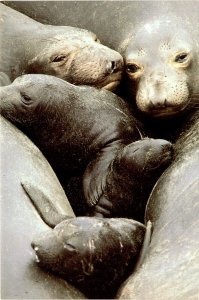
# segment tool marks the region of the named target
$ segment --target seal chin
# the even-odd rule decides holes
[[[152,117],[157,118],[169,118],[182,113],[188,105],[189,101],[187,103],[181,106],[170,106],[162,108],[157,107],[156,109],[151,109],[147,111],[145,111],[146,114],[150,114]]]
[[[166,109],[161,111],[159,110],[150,111],[150,115],[156,118],[165,118],[175,115],[179,113],[179,110],[170,109]]]
[[[116,80],[116,81],[111,82],[102,87],[103,88],[107,90],[112,91],[116,89],[120,82],[120,80]]]

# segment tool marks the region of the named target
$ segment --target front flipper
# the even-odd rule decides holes
[[[118,150],[121,149],[121,145],[118,141],[110,144],[101,150],[98,154],[97,158],[90,163],[87,167],[83,177],[83,183],[84,195],[87,202],[90,207],[95,206],[103,195],[104,189],[106,185],[106,179],[108,172],[109,167],[111,163],[114,159],[117,154]]]
[[[107,199],[102,193],[102,195],[98,202],[91,211],[90,213],[89,211],[89,216],[95,217],[99,217],[104,218],[102,217],[110,218],[112,214],[113,206],[112,202],[108,200]]]
[[[35,186],[31,183],[24,181],[25,182],[21,182],[22,187],[28,196],[36,210],[44,222],[49,226],[53,228],[59,223],[72,217],[70,217],[59,212],[55,205],[54,205],[52,201],[54,199],[50,199],[42,190]]]

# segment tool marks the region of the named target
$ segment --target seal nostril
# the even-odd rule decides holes
[[[112,70],[115,70],[116,68],[116,62],[113,61],[111,62],[112,66]]]
[[[107,68],[106,69],[109,74],[113,73],[118,71],[117,62],[116,61],[112,61],[107,64]]]
[[[150,100],[149,105],[148,104],[149,109],[154,109],[155,107],[154,103]]]

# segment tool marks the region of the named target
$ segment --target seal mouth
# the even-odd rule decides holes
[[[109,83],[104,86],[102,86],[102,88],[107,90],[111,91],[115,90],[120,83],[120,80],[116,80],[114,81],[113,81]]]
[[[160,109],[161,108],[154,109],[147,112],[147,113],[152,115],[153,117],[158,118],[165,118],[169,117],[168,118],[173,116],[174,115],[180,114],[187,106],[189,104],[187,103],[181,107],[177,106],[175,107],[173,106]]]

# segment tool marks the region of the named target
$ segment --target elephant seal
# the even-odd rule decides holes
[[[52,215],[49,207],[58,214],[73,218],[74,214],[64,192],[53,171],[49,164],[39,150],[27,137],[8,121],[1,117],[0,124],[1,132],[0,136],[1,146],[1,246],[1,299],[85,299],[84,295],[71,285],[65,281],[49,273],[43,271],[34,264],[34,252],[32,251],[31,244],[33,237],[41,232],[49,229],[46,223],[41,219],[39,210],[35,209],[29,195],[33,192],[35,201],[49,221]],[[23,184],[25,189],[30,193],[26,193],[21,184]]]
[[[0,89],[0,106],[1,114],[12,122],[30,137],[32,141],[36,144],[49,161],[64,186],[69,177],[82,175],[83,179],[84,196],[88,205],[94,208],[94,215],[133,217],[140,220],[143,216],[145,204],[148,194],[159,176],[171,160],[172,145],[164,140],[142,139],[136,121],[133,117],[126,103],[120,98],[108,91],[86,86],[81,87],[73,85],[53,76],[33,74],[35,75],[25,75],[18,78],[10,85]]]
[[[175,117],[175,115],[189,109],[198,100],[199,88],[199,55],[198,30],[193,30],[196,24],[192,24],[174,14],[165,14],[164,16],[148,19],[140,25],[136,27],[125,51],[125,66],[128,83],[130,87],[130,92],[133,102],[135,97],[138,110],[154,118],[162,118]]]
[[[198,299],[199,291],[199,204],[198,200],[199,196],[199,113],[198,109],[188,124],[183,128],[184,132],[178,140],[175,146],[175,154],[174,161],[164,174],[160,177],[151,194],[146,209],[146,220],[151,220],[153,227],[153,231],[151,241],[142,264],[121,287],[116,298],[122,299],[145,300],[151,299],[158,300],[166,300],[173,299],[177,300]]]
[[[198,5],[197,1],[185,1],[182,6],[176,1],[117,1],[117,5],[112,1],[80,1],[76,2],[70,1],[48,2],[22,1],[5,1],[6,4],[26,14],[39,22],[44,22],[48,24],[78,26],[95,32],[103,43],[121,53],[125,58],[125,72],[123,78],[118,90],[118,94],[124,97],[133,105],[134,109],[133,113],[145,124],[145,131],[147,135],[156,138],[160,138],[167,139],[173,142],[178,138],[185,117],[192,112],[191,106],[197,105],[198,101],[198,42],[199,22]],[[140,85],[142,81],[142,88],[138,86],[139,76],[135,81],[133,73],[126,72],[131,63],[133,68],[133,59],[136,65],[144,68],[144,72],[140,78]],[[175,58],[180,61],[180,57],[176,57],[185,50],[191,51],[187,57],[189,66],[185,67],[186,63],[175,62]],[[143,98],[139,92],[139,101],[140,109],[136,104],[136,96],[138,89],[143,91]],[[163,95],[168,98],[166,102],[168,108],[164,108],[164,100]],[[152,99],[152,103],[155,101],[154,110],[150,102],[152,97],[158,100]],[[171,52],[166,45],[164,53],[164,44],[168,42]],[[139,45],[146,50],[139,52]],[[180,73],[182,74],[183,86],[181,86],[181,77]],[[155,84],[159,80],[163,76],[161,83]],[[168,106],[169,101],[175,104]],[[155,72],[150,76],[150,70]],[[175,90],[181,97],[176,96]],[[150,28],[154,30],[150,35]],[[179,36],[179,43],[175,40]],[[165,79],[163,72],[167,73]],[[149,83],[145,84],[148,77]],[[157,34],[155,33],[155,28],[157,28]],[[131,54],[136,56],[126,56]],[[183,105],[187,106],[183,110]]]
[[[133,220],[120,218],[111,219],[107,219],[84,217],[79,217],[73,219],[64,221],[57,225],[53,230],[42,233],[33,240],[32,245],[36,255],[36,260],[39,266],[58,275],[78,287],[85,295],[91,299],[97,298],[102,299],[113,298],[119,286],[128,275],[135,263],[142,244],[145,232],[145,226],[142,224]]]
[[[5,73],[12,81],[17,77],[26,73],[41,73],[53,75],[75,84],[87,84],[101,88],[102,87],[112,90],[117,86],[121,78],[123,66],[123,58],[119,53],[101,44],[94,33],[86,30],[67,26],[57,26],[45,25],[35,21],[28,17],[0,3],[1,52],[0,63],[0,72]]]

